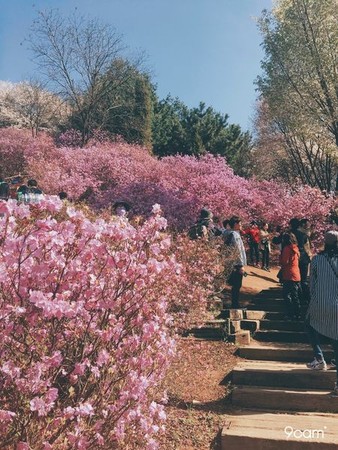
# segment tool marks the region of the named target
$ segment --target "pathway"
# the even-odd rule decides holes
[[[247,311],[259,311],[263,313],[256,313],[260,319],[251,345],[239,347],[238,352],[243,359],[234,369],[232,373],[233,392],[232,397],[233,412],[225,417],[225,425],[222,432],[222,450],[309,450],[316,449],[325,450],[338,448],[338,398],[331,398],[329,393],[334,384],[335,370],[314,372],[306,368],[305,363],[312,360],[312,352],[307,342],[307,337],[303,329],[303,323],[296,321],[285,321],[283,317],[283,302],[280,288],[276,286],[262,291],[252,302],[247,304]],[[329,347],[324,347],[328,362],[333,355]]]

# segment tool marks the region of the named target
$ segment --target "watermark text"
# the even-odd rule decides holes
[[[324,439],[325,437],[325,431],[326,427],[323,428],[325,429],[305,429],[303,430],[294,428],[291,426],[285,426],[284,431],[285,435],[286,433],[287,439],[293,438],[294,439],[306,439],[317,440]]]

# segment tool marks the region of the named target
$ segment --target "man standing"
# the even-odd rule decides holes
[[[244,267],[247,264],[245,248],[241,237],[240,232],[242,228],[242,224],[241,220],[238,216],[234,216],[230,219],[229,223],[231,230],[226,238],[226,244],[232,247],[235,253],[235,257],[233,269],[231,274],[229,278],[229,283],[232,287],[231,292],[232,308],[237,309],[239,308],[239,293],[242,286],[242,282],[244,274],[245,274]]]
[[[259,251],[260,235],[260,231],[257,222],[253,220],[253,221],[250,222],[250,227],[246,230],[244,230],[244,234],[248,237],[248,241],[250,252],[250,261],[252,266],[256,266],[256,268],[259,264]]]

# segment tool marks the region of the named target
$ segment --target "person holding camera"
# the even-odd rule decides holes
[[[263,222],[263,223],[259,231],[260,239],[260,246],[259,246],[262,256],[262,265],[261,267],[263,270],[270,271],[269,265],[270,259],[271,246],[270,241],[270,235],[268,230],[269,226],[268,222]]]
[[[236,309],[240,309],[239,300],[239,294],[242,284],[243,276],[246,276],[246,271],[245,273],[244,267],[247,263],[246,254],[243,242],[241,236],[240,232],[242,229],[242,224],[241,219],[237,216],[232,216],[230,220],[229,219],[230,230],[225,239],[225,244],[233,247],[236,256],[234,261],[234,265],[232,271],[228,280],[228,284],[232,287],[231,294],[232,308]]]

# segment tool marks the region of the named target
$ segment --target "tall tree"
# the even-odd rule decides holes
[[[16,84],[0,82],[0,127],[14,126],[20,128],[30,128],[33,137],[37,135],[40,130],[45,130],[54,131],[59,124],[67,121],[70,111],[70,107],[57,96],[46,90],[42,84],[36,81],[27,81]]]
[[[139,143],[151,149],[152,138],[151,134],[153,106],[154,88],[151,83],[148,76],[132,64],[122,59],[113,61],[111,68],[102,78],[102,83],[107,83],[106,78],[111,78],[111,86],[107,91],[104,97],[96,109],[94,125],[96,129],[107,131],[112,134],[122,136],[127,143]]]
[[[130,70],[118,71],[120,78],[116,79],[112,76],[103,76],[113,71],[115,62],[121,60],[125,47],[120,36],[112,26],[101,23],[94,19],[87,19],[76,12],[69,18],[62,17],[56,10],[50,10],[46,12],[40,12],[31,29],[31,33],[28,39],[41,75],[47,78],[55,91],[70,103],[73,109],[73,117],[76,116],[82,135],[82,144],[86,143],[96,123],[96,114],[99,107],[106,94],[115,88],[116,89],[129,80]]]
[[[295,165],[299,167],[299,175],[305,182],[326,189],[332,189],[338,162],[338,75],[337,71],[338,11],[336,0],[278,0],[274,9],[271,13],[264,11],[260,19],[259,24],[263,37],[263,47],[265,51],[265,58],[262,62],[263,74],[258,80],[258,86],[263,98],[267,102],[272,119],[277,125],[284,138],[284,142]],[[326,173],[316,174],[319,159],[323,162],[322,168]],[[330,171],[330,181],[326,180]]]
[[[299,180],[304,184],[318,187],[322,190],[329,190],[332,183],[334,167],[332,163],[333,159],[328,151],[329,146],[333,143],[327,142],[326,132],[321,136],[307,130],[307,132],[299,127],[297,129],[297,133],[287,125],[287,122],[272,116],[267,102],[262,101],[257,103],[257,108],[254,123],[256,132],[254,149],[252,154],[253,172],[258,178],[269,179],[278,178],[287,181],[291,184]]]
[[[168,156],[178,154],[189,154],[190,150],[183,119],[188,115],[188,109],[186,105],[177,98],[172,98],[169,94],[165,99],[155,102],[154,108],[153,127],[152,133],[153,139],[153,150],[156,155],[160,157]]]

